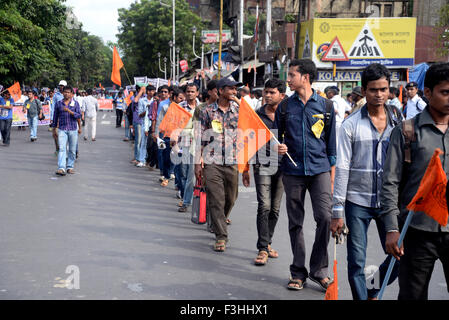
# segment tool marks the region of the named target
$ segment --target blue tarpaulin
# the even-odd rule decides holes
[[[425,63],[420,63],[422,64],[414,65],[409,71],[409,82],[414,81],[418,83],[418,88],[422,90],[424,90],[424,81],[426,72],[430,66]]]

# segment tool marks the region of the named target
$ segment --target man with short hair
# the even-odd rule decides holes
[[[52,102],[50,105],[50,127],[53,128],[53,134],[55,145],[55,154],[57,157],[59,153],[58,134],[58,127],[56,126],[51,126],[54,116],[54,112],[56,104],[64,99],[63,92],[64,87],[67,86],[67,82],[65,80],[61,80],[58,85],[58,91],[54,94]]]
[[[26,93],[29,99],[25,101],[23,108],[23,113],[26,113],[27,115],[28,124],[30,129],[30,139],[32,143],[37,140],[38,117],[42,116],[42,105],[40,100],[36,99],[32,90],[28,89]]]
[[[416,82],[412,81],[412,82],[407,83],[406,87],[407,103],[404,110],[406,117],[407,120],[412,118],[418,114],[423,111],[427,104],[424,101],[417,93],[418,93],[418,85]]]
[[[123,97],[123,92],[121,89],[118,93],[117,97],[114,99],[113,104],[115,106],[116,110],[116,128],[121,127],[121,123],[123,118],[123,114],[126,109],[127,105],[126,104],[124,95]]]
[[[201,110],[199,118],[201,122],[201,128],[200,132],[202,143],[202,150],[201,154],[195,154],[195,158],[199,159],[202,155],[204,163],[204,170],[198,160],[195,160],[195,175],[197,179],[203,181],[207,186],[206,190],[210,214],[212,222],[212,228],[216,236],[216,240],[213,248],[217,252],[225,252],[227,240],[228,242],[227,221],[238,195],[238,182],[239,174],[237,166],[236,144],[237,142],[237,131],[239,111],[239,104],[236,102],[237,86],[242,85],[230,78],[222,78],[217,82],[217,86],[219,93],[219,100]]]
[[[386,251],[400,261],[399,272],[399,300],[428,300],[429,283],[437,260],[441,261],[446,280],[446,291],[449,287],[449,225],[442,226],[424,212],[416,211],[414,212],[401,247],[398,247],[399,234],[410,211],[406,208],[418,191],[430,161],[437,147],[444,152],[440,156],[442,168],[446,176],[449,175],[449,156],[447,151],[449,146],[449,63],[438,63],[431,66],[426,73],[424,83],[424,92],[429,100],[429,104],[411,120],[406,120],[413,130],[409,130],[406,126],[397,126],[392,132],[385,162],[381,194],[382,212],[381,216],[387,232],[386,239]],[[431,190],[435,195],[447,201],[446,187]]]
[[[58,169],[55,174],[63,176],[67,173],[71,174],[75,173],[74,169],[74,165],[76,157],[76,149],[78,138],[78,121],[81,117],[81,111],[78,102],[73,99],[74,92],[72,87],[68,86],[65,86],[63,91],[64,99],[57,102],[55,106],[53,120],[51,124],[51,128],[58,128],[58,131],[54,130],[52,134],[57,135],[59,147],[60,145],[58,156]],[[69,145],[69,149],[67,153],[67,143]]]
[[[366,103],[366,99],[364,97],[362,93],[362,88],[359,86],[357,86],[353,88],[352,93],[351,93],[354,104],[354,105],[352,108],[351,113],[353,113],[357,111],[363,107]]]
[[[162,117],[160,117],[161,110],[163,109],[167,110],[170,104],[169,88],[166,84],[158,88],[159,101],[157,110],[156,117],[152,126],[152,137],[154,142],[158,145],[157,156],[158,164],[160,172],[160,176],[159,181],[162,182],[165,180],[164,173],[163,155],[163,149],[161,149],[160,135],[158,129],[159,125],[162,120]]]
[[[9,90],[5,90],[3,93],[3,97],[0,97],[0,131],[2,138],[3,146],[9,147],[10,143],[10,136],[13,114],[13,110],[14,101],[11,97]]]
[[[281,201],[284,190],[282,182],[282,174],[279,165],[279,157],[276,153],[270,152],[270,142],[269,142],[256,153],[256,162],[253,166],[254,177],[258,204],[256,224],[258,236],[257,243],[258,254],[254,261],[255,265],[265,265],[269,258],[278,258],[278,252],[271,247],[272,240],[274,232],[279,216]],[[269,80],[265,83],[264,94],[265,105],[255,111],[269,130],[273,129],[276,111],[280,102],[285,98],[286,85],[284,81],[277,78]],[[242,177],[244,186],[248,187],[250,183],[249,171],[244,171]]]
[[[278,135],[283,143],[275,146],[283,157],[281,163],[281,168],[283,175],[283,183],[286,195],[286,202],[289,225],[289,231],[293,255],[293,261],[290,267],[291,278],[286,287],[291,290],[301,290],[307,278],[317,283],[325,291],[330,282],[328,275],[328,255],[327,248],[330,234],[329,229],[331,214],[333,180],[336,158],[336,136],[335,111],[330,102],[318,95],[311,86],[317,75],[317,70],[313,61],[307,59],[291,60],[287,79],[289,87],[296,92],[287,99],[286,108],[278,107],[276,111],[274,129],[278,129]],[[316,222],[315,239],[310,260],[310,274],[305,266],[305,249],[303,223],[305,214],[305,192],[309,191],[313,209],[313,215]],[[285,155],[288,151],[295,164]]]
[[[84,110],[86,126],[84,133],[84,140],[88,140],[89,127],[91,131],[91,137],[92,141],[96,141],[96,120],[98,108],[99,107],[98,100],[92,96],[93,92],[90,87],[87,91],[87,96],[83,100],[83,105],[82,110]]]
[[[143,85],[142,87],[136,86],[136,90],[138,90],[137,96],[133,97],[132,106],[133,114],[132,119],[133,121],[132,126],[134,133],[135,137],[134,146],[134,159],[130,162],[139,167],[144,167],[145,156],[141,151],[143,148],[146,152],[145,127],[144,118],[146,114],[146,106],[148,102],[144,96],[146,89]],[[143,101],[139,100],[143,99]]]
[[[180,106],[190,113],[192,117],[182,131],[180,137],[181,139],[180,148],[182,155],[182,161],[179,165],[178,175],[180,189],[180,193],[182,200],[182,204],[178,210],[178,212],[187,212],[189,206],[192,205],[194,182],[194,149],[195,147],[193,142],[194,138],[193,115],[197,107],[198,88],[196,84],[192,83],[188,83],[185,88],[185,94],[186,100],[180,103]],[[172,146],[172,147],[176,144],[176,140]]]
[[[339,93],[340,91],[338,87],[334,86],[330,86],[325,89],[325,93],[328,99],[334,102],[334,109],[336,116],[336,131],[337,143],[338,145],[339,127],[340,129],[342,123],[345,118],[345,114],[346,110],[350,110],[350,108],[346,101],[343,99]]]
[[[332,219],[330,229],[334,237],[343,231],[343,218],[346,217],[346,223],[350,231],[347,240],[348,278],[354,300],[376,299],[380,287],[367,288],[365,273],[366,254],[368,239],[368,229],[371,221],[375,220],[382,247],[385,251],[385,227],[380,218],[381,210],[380,192],[382,185],[382,173],[391,131],[402,119],[401,111],[393,106],[387,105],[387,100],[389,92],[390,72],[385,66],[375,63],[365,68],[362,73],[362,93],[366,98],[367,103],[343,122],[340,133],[339,142],[337,149],[337,162],[334,186]],[[380,282],[382,284],[390,260],[387,256],[379,268]],[[393,282],[397,276],[398,263],[395,267],[389,283]]]
[[[387,104],[392,105],[393,105],[397,108],[402,111],[402,105],[398,98],[399,94],[399,89],[395,87],[390,87],[389,90],[389,94]]]

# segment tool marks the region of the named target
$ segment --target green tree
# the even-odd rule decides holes
[[[438,43],[436,47],[438,48],[437,51],[440,56],[447,56],[449,53],[449,4],[445,4],[440,10],[439,20],[436,26],[435,30],[438,35]]]
[[[127,9],[123,8],[119,9],[119,21],[121,25],[119,27],[118,42],[123,61],[126,69],[129,75],[156,77],[163,75],[159,70],[157,53],[160,52],[162,57],[166,56],[168,60],[167,67],[169,75],[170,66],[169,53],[170,52],[169,41],[172,40],[172,8],[161,5],[158,1],[141,0],[140,2],[135,2]],[[180,48],[180,59],[187,53],[189,62],[193,58],[192,43],[192,27],[196,26],[200,33],[204,26],[199,16],[191,11],[188,3],[184,0],[176,0],[175,14],[176,22],[176,46]],[[200,38],[197,34],[195,47],[197,48],[201,47]]]

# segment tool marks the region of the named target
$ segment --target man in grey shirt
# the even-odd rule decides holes
[[[449,275],[449,225],[441,227],[438,223],[423,212],[415,212],[408,229],[402,247],[398,247],[399,232],[409,211],[406,208],[416,193],[432,156],[436,148],[446,151],[441,158],[444,171],[449,175],[449,131],[449,63],[440,63],[431,66],[426,73],[425,82],[425,94],[429,100],[429,105],[411,121],[414,129],[414,141],[406,144],[402,126],[397,126],[392,132],[384,168],[383,183],[381,192],[382,216],[387,231],[385,249],[400,261],[399,274],[399,300],[426,300],[428,296],[428,287],[435,262],[438,258],[442,262],[447,283]],[[408,150],[410,154],[410,163],[405,162]]]

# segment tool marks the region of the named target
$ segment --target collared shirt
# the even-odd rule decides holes
[[[38,116],[42,108],[40,100],[36,99],[32,99],[34,100],[32,101],[28,100],[26,100],[24,104],[24,108],[25,108],[27,113],[27,117],[32,118]]]
[[[82,110],[83,111],[85,112],[85,117],[91,118],[95,118],[97,114],[97,110],[99,105],[98,102],[98,100],[91,95],[89,95],[83,99]]]
[[[53,118],[55,107],[58,102],[63,100],[64,98],[63,94],[61,93],[62,92],[56,91],[53,97],[52,104],[50,106],[50,119],[54,119]]]
[[[193,108],[192,109],[186,100],[182,102],[181,101],[180,106],[190,113],[192,116],[189,121],[184,128],[184,129],[181,134],[184,138],[183,145],[188,146],[188,149],[191,154],[195,154],[194,135],[194,124],[193,115],[195,111],[198,104],[198,100],[195,100],[195,107]]]
[[[410,202],[416,193],[432,156],[436,148],[441,149],[444,153],[440,158],[442,161],[442,166],[447,176],[449,173],[449,129],[444,134],[436,127],[435,123],[426,107],[423,111],[415,117],[414,122],[416,141],[411,143],[411,164],[406,166],[404,163],[404,147],[405,141],[402,132],[402,126],[397,126],[392,132],[390,139],[390,143],[384,167],[383,184],[381,192],[382,216],[387,231],[392,230],[399,230],[398,225],[398,218],[404,221],[408,212],[406,207]],[[444,227],[440,227],[438,223],[423,212],[415,212],[410,224],[411,227],[424,231],[435,232],[442,231],[449,232],[449,224]]]
[[[296,92],[288,98],[284,118],[281,114],[281,105],[276,109],[274,129],[278,129],[278,135],[288,147],[288,152],[297,165],[297,168],[285,154],[281,162],[281,169],[283,173],[288,175],[311,176],[330,171],[336,160],[336,130],[335,113],[332,107],[331,111],[329,125],[324,127],[318,138],[312,131],[312,126],[318,126],[319,120],[325,121],[324,116],[326,112],[326,99],[320,96],[312,89],[313,93],[305,105],[301,100]],[[285,124],[281,119],[285,118]]]
[[[0,119],[3,120],[12,119],[13,117],[13,111],[12,109],[0,108]],[[9,106],[13,106],[14,105],[14,101],[11,97],[9,100],[5,101],[3,97],[0,97],[0,105],[4,105],[2,106],[8,105],[8,101],[9,102]]]
[[[364,97],[357,102],[355,104],[351,111],[351,114],[354,113],[362,108],[366,103],[366,98]]]
[[[283,157],[273,150],[271,150],[273,138],[261,148],[259,150],[256,154],[254,168],[257,168],[260,175],[273,175],[277,173],[279,168],[280,161]],[[274,121],[267,115],[266,110],[267,106],[266,104],[255,110],[257,114],[267,127],[268,129],[272,130],[274,126]]]
[[[64,99],[58,102],[55,107],[53,119],[51,127],[58,127],[59,130],[71,131],[78,130],[78,126],[77,119],[81,118],[81,111],[78,102],[72,99],[67,106],[64,102]],[[73,115],[66,111],[63,111],[65,107],[69,108],[75,114]]]
[[[155,131],[157,137],[158,137],[162,136],[160,134],[159,127],[171,103],[170,99],[167,99],[160,102],[158,107],[157,114],[156,128]]]
[[[382,186],[382,177],[385,160],[391,132],[397,123],[386,109],[385,110],[387,117],[387,125],[381,134],[374,125],[368,113],[367,104],[358,111],[347,117],[341,126],[338,140],[337,159],[334,187],[333,200],[333,218],[343,218],[345,205],[346,200],[364,207],[375,208],[380,208],[380,193]]]
[[[416,94],[412,99],[408,99],[406,106],[406,119],[408,119],[412,118],[424,110],[427,104],[425,103],[423,99]]]
[[[239,111],[239,105],[235,102],[231,100],[230,106],[226,112],[220,109],[217,102],[209,105],[200,111],[199,119],[201,123],[201,137],[203,149],[202,154],[205,164],[232,165],[237,164],[236,150],[237,134]]]

